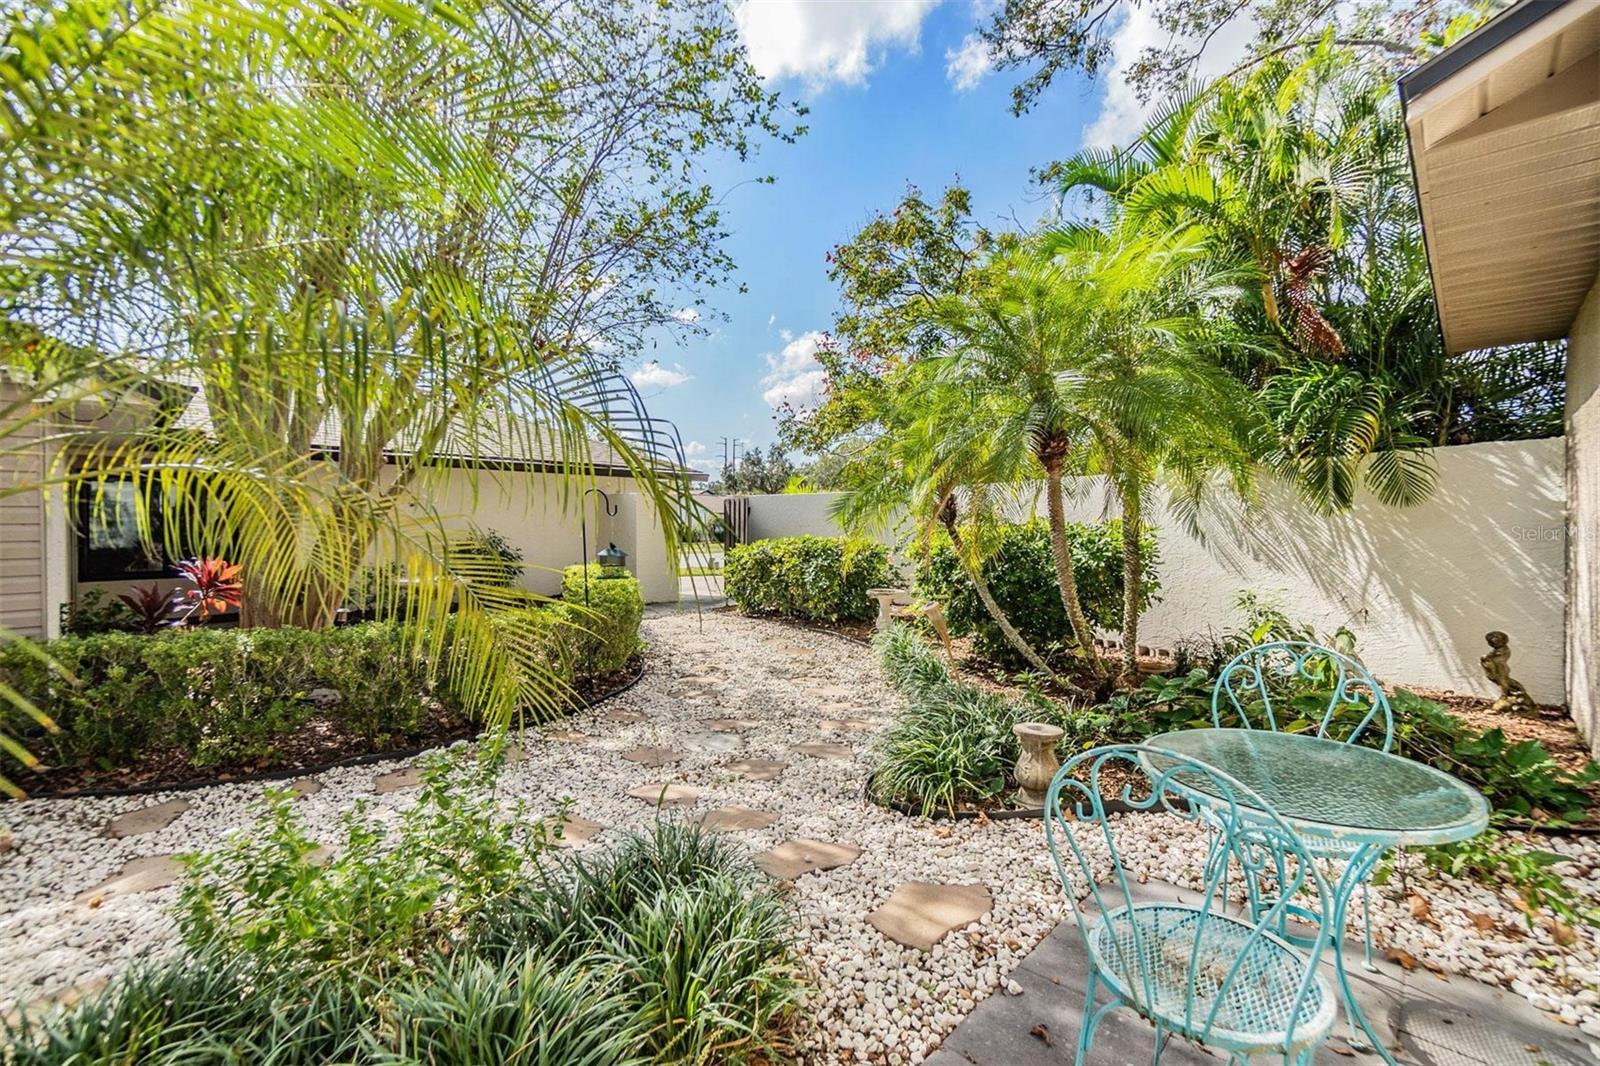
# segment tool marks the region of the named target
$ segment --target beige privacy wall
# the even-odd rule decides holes
[[[1502,628],[1512,636],[1512,670],[1540,701],[1563,701],[1565,620],[1564,441],[1552,440],[1467,445],[1435,451],[1440,473],[1438,488],[1426,504],[1397,510],[1363,497],[1349,514],[1328,518],[1311,513],[1284,485],[1264,484],[1260,508],[1252,514],[1222,496],[1206,513],[1200,539],[1190,535],[1156,506],[1148,516],[1158,528],[1162,598],[1142,619],[1141,643],[1161,647],[1240,624],[1234,604],[1241,590],[1251,590],[1322,631],[1348,625],[1357,635],[1364,659],[1384,681],[1489,694],[1479,663],[1485,631]],[[754,497],[751,509],[752,537],[825,532],[831,495]],[[1090,481],[1069,500],[1069,518],[1091,522],[1107,515],[1103,488]]]

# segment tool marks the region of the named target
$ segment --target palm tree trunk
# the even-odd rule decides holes
[[[946,521],[946,527],[953,540],[957,556],[973,585],[981,602],[1008,642],[1034,669],[1058,685],[1066,686],[1037,651],[1015,627],[993,595],[991,589],[981,571],[981,565],[970,560],[963,548],[959,531],[953,521]]]
[[[1069,544],[1067,538],[1062,483],[1061,462],[1059,458],[1047,457],[1045,461],[1047,509],[1051,548],[1061,599],[1080,652],[1094,674],[1100,676],[1102,671],[1093,643],[1093,630],[1082,607],[1076,583]]]
[[[1123,627],[1124,654],[1123,659],[1123,681],[1131,685],[1138,685],[1140,678],[1137,655],[1142,584],[1142,559],[1140,548],[1141,520],[1138,487],[1124,488],[1122,503],[1122,538],[1124,581]]]

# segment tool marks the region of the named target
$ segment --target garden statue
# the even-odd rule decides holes
[[[1065,733],[1060,727],[1040,722],[1019,722],[1012,727],[1020,743],[1020,750],[1014,773],[1018,787],[1015,797],[1018,806],[1029,809],[1042,808],[1051,782],[1060,766],[1055,748]]]
[[[1524,686],[1511,675],[1509,667],[1510,652],[1508,635],[1500,631],[1491,631],[1484,636],[1491,650],[1480,658],[1480,662],[1487,676],[1500,690],[1500,696],[1493,705],[1496,711],[1523,713],[1533,713],[1538,709]]]

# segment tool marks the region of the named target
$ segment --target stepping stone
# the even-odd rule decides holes
[[[767,759],[757,758],[737,761],[727,764],[727,769],[751,780],[760,781],[777,779],[787,767],[787,763]]]
[[[307,777],[294,780],[287,785],[287,789],[292,793],[295,800],[299,800],[318,793],[324,789],[322,783],[316,778]]]
[[[135,858],[127,862],[116,874],[80,895],[77,900],[95,907],[109,897],[152,891],[174,885],[182,874],[183,870],[175,855],[167,854]]]
[[[692,806],[698,799],[698,790],[686,785],[671,783],[667,784],[649,784],[638,786],[628,791],[627,795],[643,800],[651,805],[670,806]]]
[[[707,718],[700,721],[713,731],[726,732],[742,732],[757,727],[760,723],[755,720],[751,720],[735,718]]]
[[[823,719],[819,721],[819,728],[825,732],[864,732],[875,728],[881,723],[860,719],[846,718],[844,719]]]
[[[765,828],[776,822],[780,816],[775,814],[741,806],[733,806],[713,810],[695,819],[704,828],[715,831],[741,831]]]
[[[305,855],[304,861],[313,866],[320,867],[326,866],[336,853],[332,846],[324,844],[316,847]]]
[[[581,847],[592,841],[594,837],[606,828],[602,824],[576,815],[568,815],[560,824],[561,833],[555,842],[562,847]]]
[[[420,767],[405,767],[396,771],[376,776],[373,782],[374,791],[383,794],[418,787],[422,781],[422,772]]]
[[[121,838],[153,832],[165,828],[184,812],[190,809],[191,805],[187,800],[176,799],[131,811],[119,816],[107,823],[104,833],[107,837]]]
[[[736,751],[741,747],[741,741],[736,737],[726,733],[706,732],[680,737],[678,741],[681,747],[689,751],[699,753],[724,754]]]
[[[906,946],[928,951],[951,930],[970,924],[992,908],[992,897],[986,886],[979,884],[944,884],[920,882],[908,882],[899,886],[883,905],[868,915],[868,922],[887,938]]]
[[[682,754],[666,747],[645,745],[633,748],[620,754],[623,759],[650,767],[661,767],[681,760]]]
[[[638,712],[623,710],[611,710],[603,713],[601,717],[605,720],[615,722],[635,722],[642,721],[644,716]]]
[[[816,695],[827,699],[853,701],[856,695],[856,691],[848,687],[835,684],[820,687],[814,691]]]
[[[590,739],[589,735],[581,732],[564,729],[544,731],[541,735],[543,739],[566,743],[582,743]]]
[[[854,755],[854,749],[846,745],[834,743],[805,743],[794,745],[793,750],[803,754],[832,759],[851,759]]]
[[[796,838],[758,855],[753,859],[757,866],[774,878],[781,880],[793,880],[806,873],[831,869],[853,862],[861,853],[861,849],[850,845],[833,843],[806,838]]]

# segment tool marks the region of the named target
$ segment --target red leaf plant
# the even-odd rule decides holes
[[[155,634],[162,626],[170,621],[175,604],[173,595],[164,591],[157,585],[152,585],[134,588],[130,593],[119,594],[117,598],[132,611],[145,634]]]
[[[193,587],[179,591],[176,599],[178,606],[187,608],[182,620],[205,621],[215,614],[240,605],[243,588],[239,566],[217,557],[189,559],[176,565],[180,575],[192,583]]]

